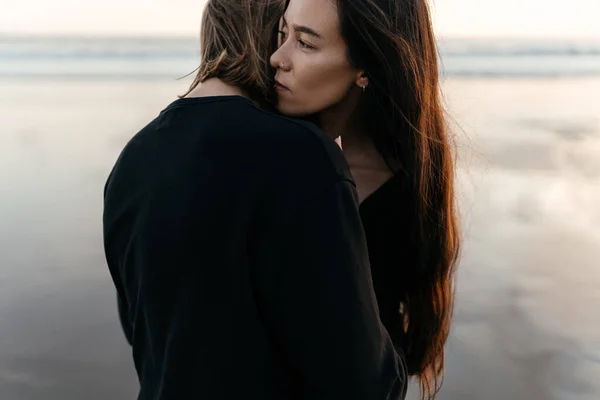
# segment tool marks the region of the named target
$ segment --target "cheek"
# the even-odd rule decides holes
[[[279,94],[278,109],[281,113],[292,116],[298,116],[316,113],[335,105],[343,100],[354,83],[354,71],[345,59],[336,59],[324,56],[309,62],[298,62],[294,64],[293,77],[293,91]]]

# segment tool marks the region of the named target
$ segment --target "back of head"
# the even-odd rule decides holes
[[[356,112],[379,151],[395,170],[406,177],[405,199],[412,206],[406,212],[411,225],[404,228],[412,232],[410,243],[403,244],[410,252],[411,265],[396,267],[402,268],[403,278],[402,289],[409,373],[421,379],[422,397],[434,398],[439,389],[444,370],[444,345],[448,336],[454,297],[453,279],[459,247],[458,223],[454,192],[454,165],[452,149],[441,100],[437,51],[427,0],[337,0],[342,35],[347,46],[348,56],[352,65],[364,71],[369,80],[369,85]]]
[[[272,93],[273,81],[273,74],[268,61],[271,53],[279,19],[283,13],[284,3],[279,0],[208,0],[204,10],[201,27],[200,48],[201,59],[197,74],[187,93],[183,97],[190,93],[198,84],[212,78],[217,78],[228,84],[241,88],[254,100],[260,103],[264,103]]]

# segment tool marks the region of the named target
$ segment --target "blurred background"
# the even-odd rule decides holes
[[[456,316],[447,351],[447,374],[439,399],[599,400],[600,396],[600,26],[600,0],[437,0],[432,6],[439,41],[444,95],[458,143],[460,196],[465,242],[459,271]],[[75,400],[134,399],[138,391],[131,356],[118,324],[114,291],[105,265],[101,236],[102,189],[109,170],[127,140],[187,88],[192,78],[177,80],[197,68],[199,24],[204,0],[105,0],[101,2],[54,0],[0,0],[0,400]]]

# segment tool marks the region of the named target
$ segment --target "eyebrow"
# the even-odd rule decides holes
[[[298,25],[294,25],[292,26],[294,30],[294,31],[304,33],[313,36],[317,38],[322,39],[322,36],[314,30],[306,26]],[[288,24],[285,18],[286,17],[282,17],[283,22],[286,27]]]

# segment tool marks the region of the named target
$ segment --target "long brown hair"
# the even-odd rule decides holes
[[[402,292],[402,313],[405,320],[403,338],[409,374],[419,378],[422,398],[435,398],[442,384],[444,368],[444,346],[449,333],[454,301],[454,276],[460,244],[457,211],[455,203],[453,152],[441,100],[437,53],[427,0],[337,0],[342,35],[347,45],[348,56],[351,63],[364,71],[370,82],[356,111],[358,118],[380,153],[393,169],[404,176],[406,190],[404,196],[411,209],[406,211],[411,223],[402,229],[410,230],[412,239],[403,245],[411,252],[412,265],[401,266],[403,282],[397,285]]]
[[[265,107],[265,101],[269,101],[272,93],[273,75],[269,60],[271,54],[273,38],[278,26],[279,18],[283,13],[284,3],[280,0],[208,0],[203,13],[200,36],[200,64],[195,78],[187,92],[179,97],[185,97],[202,82],[211,78],[218,78],[226,83],[240,88]]]

